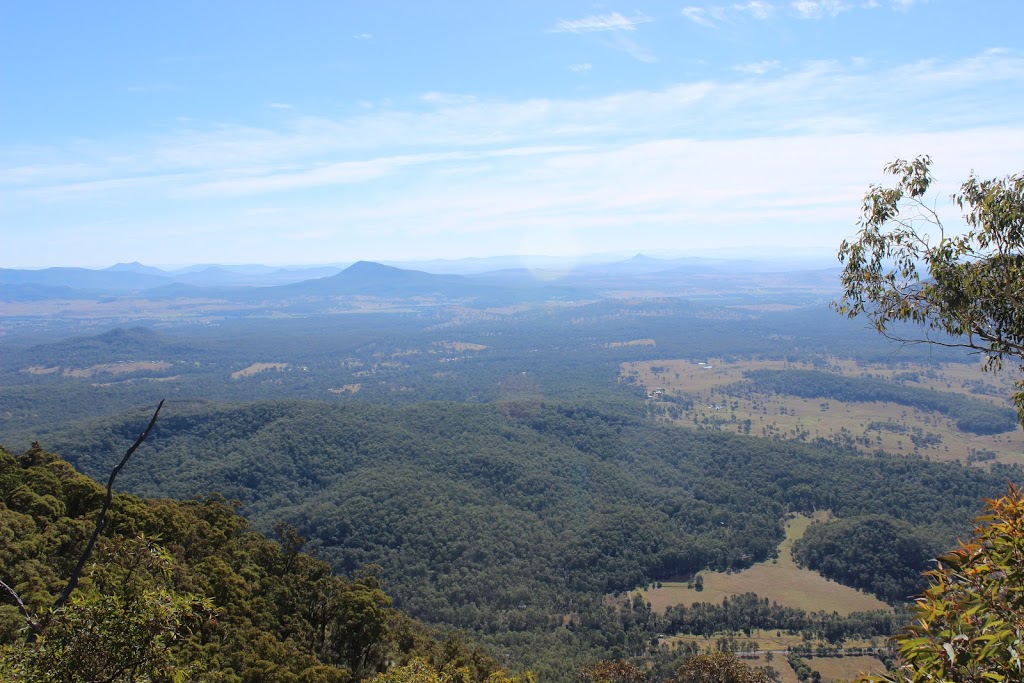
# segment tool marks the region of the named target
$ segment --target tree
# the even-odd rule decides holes
[[[984,356],[984,370],[997,370],[1008,357],[1024,364],[1024,174],[983,181],[972,174],[952,200],[964,213],[966,232],[948,235],[935,209],[925,201],[932,181],[929,156],[910,161],[898,160],[885,167],[886,172],[899,178],[894,188],[871,186],[865,196],[859,234],[854,242],[844,241],[838,252],[843,268],[844,297],[833,306],[848,317],[867,315],[880,333],[902,340],[967,348]],[[904,683],[1024,680],[1024,496],[1012,483],[1006,496],[986,501],[987,511],[979,518],[972,541],[937,559],[937,568],[925,574],[930,584],[915,606],[913,622],[894,638],[901,660],[894,672],[862,681]],[[910,322],[926,329],[923,338],[907,339],[892,330],[892,324]],[[1018,381],[1014,397],[1020,421],[1024,424],[1024,382]]]
[[[578,676],[579,683],[644,683],[647,679],[647,672],[624,660],[613,661],[609,660],[603,660],[595,664],[583,668]]]
[[[168,654],[170,644],[185,637],[212,612],[212,603],[201,598],[164,589],[155,578],[168,579],[173,561],[166,550],[142,536],[136,539],[116,541],[116,560],[94,568],[89,577],[90,590],[82,591],[79,585],[95,551],[113,502],[113,486],[118,475],[151,432],[163,405],[161,400],[148,424],[110,474],[102,505],[96,517],[91,534],[64,587],[49,609],[39,614],[35,613],[12,586],[0,580],[0,588],[15,604],[24,620],[25,645],[6,652],[0,667],[0,675],[12,681],[125,681],[150,680],[156,671],[169,676],[173,669]],[[26,455],[30,463],[47,457],[36,443]],[[61,507],[55,497],[50,496],[57,509]]]
[[[89,590],[75,592],[61,608],[49,614],[45,629],[31,642],[6,653],[7,661],[0,665],[0,679],[5,674],[13,682],[30,683],[50,681],[132,683],[136,681],[169,680],[189,676],[189,667],[176,667],[171,654],[171,646],[190,636],[197,627],[214,613],[211,602],[193,595],[178,593],[158,584],[165,582],[174,565],[169,552],[145,537],[134,539],[119,539],[102,565],[93,568]]]
[[[981,681],[1024,681],[1024,495],[1012,483],[1006,496],[986,502],[986,511],[978,518],[973,540],[937,559],[938,567],[926,574],[930,584],[914,608],[914,620],[894,640],[902,661],[893,672],[885,676],[867,678],[862,681],[893,683],[920,683],[935,681],[962,683]]]
[[[966,230],[961,233],[948,233],[927,193],[933,182],[930,157],[924,156],[908,161],[899,159],[885,166],[885,172],[898,178],[894,188],[872,185],[865,194],[859,233],[854,241],[843,241],[838,252],[843,265],[843,298],[833,304],[837,311],[850,317],[866,314],[879,332],[902,341],[966,348],[983,355],[985,370],[999,369],[1006,358],[1024,361],[1024,174],[1009,175],[999,179],[981,180],[972,173],[952,199],[964,215]],[[906,322],[924,327],[923,337],[909,338],[893,324]],[[1014,398],[1020,419],[1024,423],[1024,381],[1018,381]]]
[[[689,658],[685,661],[679,670],[676,679],[676,683],[771,683],[771,679],[765,669],[749,667],[737,658],[734,653],[718,652],[699,654]]]
[[[405,665],[397,667],[368,679],[368,683],[471,683],[475,680],[469,667],[460,667],[451,662],[439,670],[426,661],[420,658],[415,658]],[[483,683],[535,683],[533,676],[528,672],[521,677],[508,675],[505,671],[495,671],[485,679]]]
[[[107,520],[106,516],[113,502],[113,486],[116,478],[135,452],[146,439],[153,428],[165,401],[161,400],[147,426],[134,442],[127,450],[121,461],[112,470],[107,483],[104,501],[96,520],[92,534],[64,588],[55,600],[49,612],[40,617],[32,613],[15,589],[0,580],[0,587],[17,605],[26,622],[26,640],[30,643],[46,630],[52,616],[59,613],[77,587],[85,567],[92,555],[97,541],[105,526]],[[39,453],[38,443],[34,443],[32,448]]]

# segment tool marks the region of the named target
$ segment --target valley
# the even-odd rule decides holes
[[[952,349],[901,349],[830,312],[822,273],[736,273],[736,264],[692,272],[653,259],[633,260],[624,276],[611,265],[557,278],[522,273],[439,275],[365,263],[316,280],[200,293],[109,292],[119,309],[89,291],[68,299],[23,303],[8,289],[12,315],[0,315],[0,442],[15,454],[38,442],[90,476],[102,480],[156,401],[168,399],[145,450],[119,478],[118,489],[155,499],[232,501],[256,531],[272,536],[285,527],[340,576],[355,577],[371,566],[402,613],[487,650],[506,668],[556,682],[575,680],[580,669],[600,659],[630,659],[659,675],[678,665],[679,658],[707,648],[793,650],[877,647],[906,619],[904,610],[929,559],[967,532],[982,500],[1022,477],[1024,438],[1006,397],[1011,390],[1009,374],[987,375]],[[842,556],[819,571],[798,567],[791,549],[807,528],[828,530],[802,540],[808,558],[854,537],[868,559]],[[815,657],[822,680],[832,681],[879,660],[858,655],[838,660]],[[772,665],[786,681],[794,671],[781,653]]]
[[[656,612],[664,612],[667,607],[702,602],[720,603],[724,599],[750,592],[781,605],[811,612],[822,611],[847,615],[853,612],[891,609],[885,603],[870,595],[826,579],[818,573],[799,567],[791,555],[793,542],[802,537],[812,518],[797,514],[788,519],[785,525],[785,539],[780,543],[775,556],[738,571],[718,572],[703,572],[683,582],[666,581],[656,588],[650,588],[640,593]],[[832,516],[828,511],[813,513],[813,522],[825,522]],[[694,587],[695,579],[700,576],[700,589]]]

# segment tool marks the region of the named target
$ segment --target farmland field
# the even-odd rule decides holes
[[[823,657],[805,658],[804,661],[811,669],[820,672],[822,683],[833,683],[839,681],[852,680],[862,673],[880,675],[885,672],[885,668],[877,658],[864,655],[863,656]]]
[[[886,402],[853,402],[767,393],[739,397],[726,392],[728,387],[744,380],[746,372],[756,370],[822,370],[846,377],[882,380],[905,386],[962,395],[973,400],[1007,408],[1015,377],[1010,372],[981,374],[974,364],[948,364],[924,369],[907,364],[861,365],[849,360],[832,360],[827,368],[783,361],[726,361],[711,358],[704,362],[673,360],[629,362],[621,365],[621,378],[647,388],[652,408],[676,423],[770,438],[787,438],[808,441],[822,439],[845,443],[865,453],[880,450],[895,454],[916,454],[939,460],[968,462],[993,460],[1024,465],[1024,430],[982,435],[961,431],[952,417],[932,411]]]
[[[767,660],[766,656],[762,654],[750,659],[742,660],[751,667],[762,667],[771,666],[779,673],[779,683],[800,683],[796,674],[782,655],[774,655],[770,662]]]
[[[274,363],[254,363],[242,370],[231,373],[232,379],[238,379],[255,375],[259,373],[271,370],[282,371],[288,367],[289,363],[276,362]]]
[[[887,605],[870,595],[828,580],[815,572],[798,567],[792,558],[790,550],[794,541],[801,537],[812,519],[798,514],[786,522],[786,539],[779,546],[778,558],[759,563],[744,571],[728,573],[718,572],[702,572],[703,590],[689,587],[686,582],[666,582],[660,587],[644,591],[644,599],[649,602],[654,610],[663,612],[668,606],[698,602],[720,603],[724,598],[751,592],[782,605],[810,611],[834,611],[844,615],[858,611],[889,609]],[[826,519],[828,513],[819,513],[816,517]]]
[[[98,364],[82,368],[72,368],[56,366],[32,366],[22,369],[21,372],[32,375],[46,375],[61,372],[62,376],[74,378],[87,378],[103,374],[117,375],[148,371],[160,371],[168,369],[173,365],[163,361],[124,361],[126,362]]]

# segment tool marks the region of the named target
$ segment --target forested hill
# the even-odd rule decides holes
[[[351,572],[369,563],[379,563],[398,606],[427,621],[466,628],[519,663],[565,680],[581,662],[611,654],[631,654],[627,630],[611,621],[601,604],[602,594],[710,568],[739,568],[768,557],[780,542],[785,513],[828,508],[844,519],[877,514],[906,522],[918,535],[946,547],[968,527],[983,498],[996,494],[1022,473],[996,465],[991,471],[900,457],[864,456],[839,450],[670,427],[584,404],[527,400],[493,404],[430,403],[402,406],[284,401],[240,405],[168,404],[148,444],[145,458],[124,475],[123,485],[140,494],[189,497],[217,491],[242,502],[242,511],[263,531],[282,521],[295,525],[339,572]],[[108,471],[119,443],[135,434],[140,416],[129,415],[78,427],[48,444],[94,476]],[[872,571],[898,571],[922,558],[893,556]],[[572,623],[590,623],[589,629],[572,629]]]
[[[52,681],[141,680],[179,680],[348,683],[420,657],[435,666],[465,667],[471,681],[481,681],[498,668],[496,660],[451,638],[445,640],[392,607],[376,573],[363,571],[350,578],[331,575],[329,565],[300,551],[302,541],[291,530],[280,529],[281,545],[249,530],[247,522],[219,497],[188,501],[146,500],[118,494],[83,579],[63,610],[50,617],[41,638],[32,646],[25,646],[25,620],[5,590],[0,601],[0,680]],[[54,455],[36,447],[16,455],[0,448],[0,580],[15,590],[33,614],[46,615],[85,547],[105,495],[102,488]]]

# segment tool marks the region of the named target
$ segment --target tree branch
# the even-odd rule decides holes
[[[106,514],[112,503],[113,487],[115,479],[137,449],[146,439],[154,426],[161,408],[165,402],[161,399],[148,425],[128,450],[118,465],[114,467],[109,477],[106,489],[106,496],[91,537],[68,581],[67,585],[55,601],[51,613],[57,611],[65,604],[76,587],[86,564],[90,558],[97,540],[101,533],[106,521]],[[45,622],[40,626],[45,628]]]
[[[36,619],[17,593],[16,590],[1,580],[0,581],[0,587],[6,590],[9,595],[13,598],[19,610],[22,614],[30,631],[33,629],[36,623]]]

